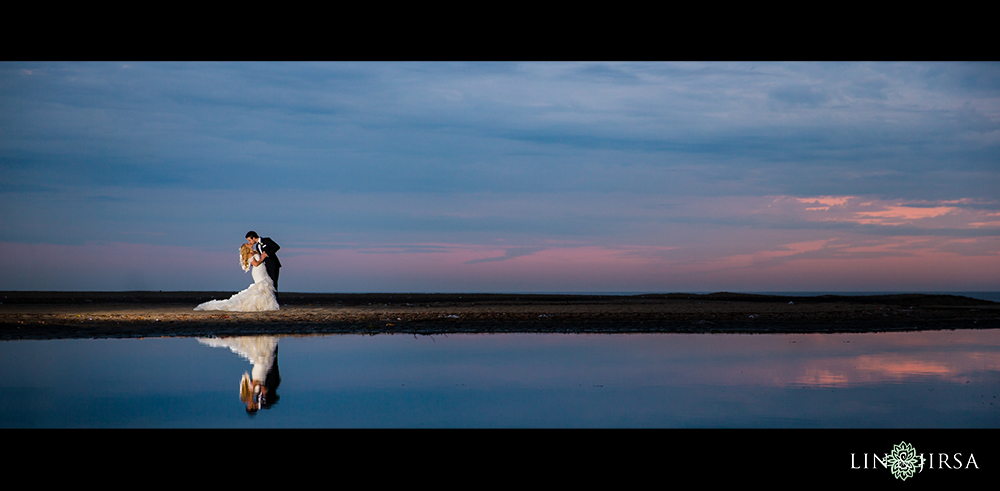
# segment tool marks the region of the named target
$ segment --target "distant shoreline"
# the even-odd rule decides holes
[[[625,295],[552,294],[382,293],[342,294],[280,292],[280,311],[257,313],[192,311],[195,305],[213,298],[227,298],[235,292],[46,292],[0,291],[0,340],[193,336],[348,334],[409,334],[420,335],[460,333],[808,333],[913,331],[949,329],[1000,329],[1000,303],[956,295],[920,294],[806,295],[772,295],[727,293],[696,294],[682,293]]]

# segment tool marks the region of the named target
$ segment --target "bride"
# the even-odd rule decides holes
[[[277,310],[279,309],[272,280],[268,275],[263,260],[260,255],[255,253],[248,244],[244,243],[240,249],[240,264],[245,272],[252,268],[252,274],[255,284],[225,300],[213,300],[199,305],[193,310],[215,310],[253,312]]]

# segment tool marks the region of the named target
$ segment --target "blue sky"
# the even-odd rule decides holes
[[[0,290],[238,290],[251,281],[237,266],[236,250],[248,229],[273,238],[282,246],[282,291],[529,291],[1000,290],[1000,63],[103,63],[0,63],[0,217],[11,273],[0,280]]]

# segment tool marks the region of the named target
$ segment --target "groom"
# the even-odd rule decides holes
[[[278,258],[275,254],[281,247],[268,237],[260,238],[255,231],[249,231],[246,235],[247,242],[255,252],[261,254],[267,274],[271,278],[276,294],[278,289],[278,278],[281,264]]]

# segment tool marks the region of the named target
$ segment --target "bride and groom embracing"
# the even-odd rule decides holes
[[[277,300],[277,284],[281,264],[275,254],[281,247],[268,237],[261,238],[256,232],[251,231],[246,234],[247,242],[240,247],[240,264],[245,272],[252,270],[254,283],[246,289],[225,300],[213,300],[199,305],[193,310],[216,310],[252,312],[278,310],[279,306]]]

